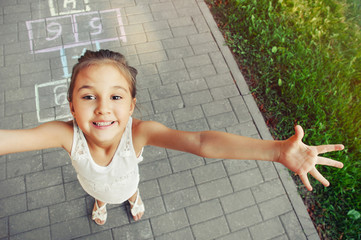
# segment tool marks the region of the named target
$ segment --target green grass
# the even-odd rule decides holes
[[[293,134],[293,127],[296,122],[305,128],[305,142],[312,145],[342,143],[346,146],[344,151],[325,155],[344,163],[344,169],[336,169],[328,167],[317,167],[332,184],[328,189],[315,181],[311,181],[315,188],[311,194],[304,191],[304,187],[299,186],[300,192],[309,207],[311,215],[323,239],[361,239],[361,161],[361,10],[361,1],[357,0],[278,0],[243,0],[215,1],[207,0],[228,44],[239,62],[244,74],[274,136],[279,139],[285,139]]]

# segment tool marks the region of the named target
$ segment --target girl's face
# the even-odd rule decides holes
[[[94,143],[98,145],[108,145],[115,142],[119,143],[128,121],[134,110],[136,99],[131,97],[130,88],[128,82],[117,68],[110,64],[102,64],[100,65],[95,65],[82,69],[77,75],[73,92],[72,102],[69,103],[71,111],[79,127],[83,132],[87,139],[88,143]]]

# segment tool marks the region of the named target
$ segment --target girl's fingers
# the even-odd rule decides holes
[[[302,140],[304,136],[304,132],[303,128],[299,125],[296,125],[295,128],[295,134],[296,138],[298,141],[302,141]]]
[[[330,184],[328,180],[322,176],[316,168],[313,168],[310,172],[311,175],[325,186],[328,187]]]
[[[315,146],[319,154],[321,154],[334,151],[339,151],[344,149],[344,145],[340,144],[337,144],[333,145],[325,145]]]
[[[338,161],[333,160],[328,158],[322,157],[318,157],[317,162],[317,164],[330,166],[334,167],[341,168],[343,167],[343,163]]]
[[[312,187],[310,183],[306,172],[305,174],[299,175],[299,176],[301,180],[305,186],[309,191],[312,191]]]

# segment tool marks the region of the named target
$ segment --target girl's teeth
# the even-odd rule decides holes
[[[107,126],[112,124],[114,122],[95,122],[93,123],[97,126]]]

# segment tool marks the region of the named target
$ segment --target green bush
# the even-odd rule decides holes
[[[208,0],[211,9],[225,36],[227,43],[235,54],[240,66],[245,66],[244,74],[274,136],[279,139],[284,139],[293,134],[293,127],[296,122],[305,128],[305,143],[310,144],[320,144],[343,143],[346,151],[324,155],[345,163],[343,170],[326,167],[317,167],[332,184],[328,189],[316,182],[312,182],[316,189],[310,194],[305,192],[303,187],[299,186],[300,191],[311,210],[311,215],[322,237],[336,239],[361,239],[361,193],[361,71],[361,10],[361,2],[356,0],[297,0],[244,0],[214,1]]]

